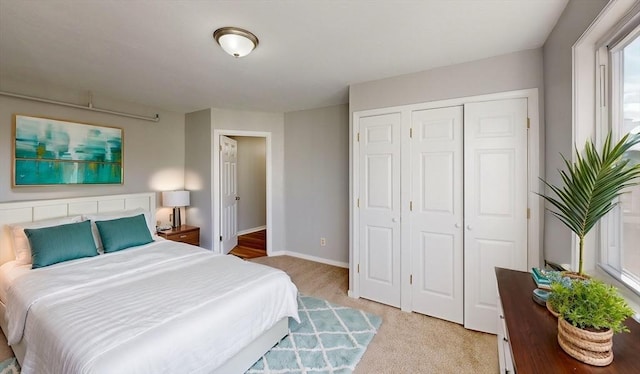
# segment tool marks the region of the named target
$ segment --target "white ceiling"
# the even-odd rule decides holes
[[[420,1],[378,0],[319,0],[167,1],[66,0],[38,1],[0,0],[0,90],[3,77],[43,82],[82,91],[93,91],[96,97],[102,94],[128,101],[179,112],[187,112],[212,107],[283,112],[347,103],[349,84],[405,74],[542,46],[569,0],[424,0]],[[261,40],[258,48],[246,58],[235,59],[223,52],[212,38],[212,31],[223,26],[238,26],[252,31]]]

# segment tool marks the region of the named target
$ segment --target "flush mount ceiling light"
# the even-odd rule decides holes
[[[257,37],[252,33],[243,29],[235,27],[224,27],[218,29],[213,33],[213,37],[225,52],[237,58],[246,56],[254,49],[256,48],[259,42]]]

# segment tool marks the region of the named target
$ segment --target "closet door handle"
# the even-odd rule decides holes
[[[467,227],[467,230],[471,231],[472,230],[472,226],[470,225],[465,226]]]
[[[392,222],[395,222],[393,223],[397,222],[397,219],[396,218],[392,218]]]
[[[453,226],[456,228],[460,228],[462,226],[458,223],[457,223]]]

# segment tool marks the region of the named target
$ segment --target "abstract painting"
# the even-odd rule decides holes
[[[14,115],[14,186],[57,185],[90,184],[123,184],[123,130],[119,128],[100,126],[53,119],[20,115]]]

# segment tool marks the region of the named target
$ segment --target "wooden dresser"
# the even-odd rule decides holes
[[[614,335],[614,362],[607,367],[597,367],[584,364],[572,358],[562,350],[557,342],[557,319],[550,314],[546,308],[535,303],[532,298],[532,292],[536,287],[530,273],[499,268],[495,269],[498,286],[499,300],[503,310],[498,317],[498,342],[500,353],[501,373],[512,373],[514,369],[518,374],[551,373],[555,374],[568,373],[640,373],[640,324],[630,318],[625,322],[631,332]]]
[[[176,241],[194,245],[199,247],[200,228],[193,226],[183,225],[178,227],[163,231],[159,231],[158,235],[168,240]]]

